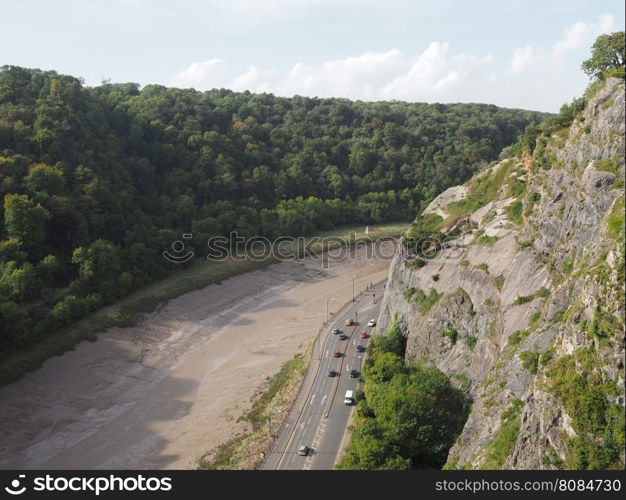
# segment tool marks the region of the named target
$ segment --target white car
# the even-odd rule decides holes
[[[376,326],[376,320],[374,319],[370,319],[368,323],[367,324],[368,327],[372,327]]]

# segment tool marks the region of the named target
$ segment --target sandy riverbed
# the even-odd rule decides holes
[[[312,339],[325,319],[327,298],[331,296],[330,311],[336,310],[352,297],[352,275],[356,276],[357,292],[369,283],[385,279],[390,261],[383,258],[365,260],[365,249],[356,251],[356,258],[334,263],[326,270],[319,261],[284,262],[238,276],[172,300],[160,310],[143,318],[136,327],[123,329],[116,328],[100,335],[97,343],[82,342],[72,351],[47,361],[42,368],[13,384],[0,388],[0,468],[61,469],[194,468],[197,457],[233,436],[235,422],[266,377],[274,373]]]

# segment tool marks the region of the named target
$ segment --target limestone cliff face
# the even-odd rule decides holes
[[[414,252],[399,251],[392,264],[380,318],[383,329],[396,313],[407,334],[407,358],[426,356],[466,390],[473,407],[464,429],[449,454],[447,467],[527,469],[623,466],[623,451],[615,451],[623,436],[623,420],[617,421],[624,405],[624,251],[623,240],[624,188],[624,80],[609,79],[569,127],[539,140],[532,156],[506,158],[482,171],[466,185],[450,189],[432,202],[414,225],[431,225],[446,235],[442,249],[426,259],[415,258]],[[419,238],[409,230],[403,241],[410,250]]]

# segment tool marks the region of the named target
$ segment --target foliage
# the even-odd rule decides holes
[[[338,469],[386,469],[441,468],[445,463],[448,450],[464,424],[468,409],[461,392],[453,386],[448,378],[435,367],[423,360],[406,365],[402,358],[403,354],[384,350],[386,345],[395,345],[382,341],[374,344],[363,370],[365,398],[359,402],[357,415],[351,440],[339,465]],[[389,330],[383,337],[397,335],[398,326],[395,317]]]
[[[517,200],[516,201],[506,206],[505,211],[508,219],[515,224],[521,224],[523,219],[522,218],[522,213],[523,205],[521,201]]]
[[[497,287],[499,291],[501,291],[504,284],[505,279],[504,276],[499,276],[495,278],[496,286]]]
[[[591,57],[582,63],[581,68],[586,74],[592,78],[597,79],[602,78],[607,71],[617,69],[622,69],[622,75],[625,64],[625,33],[622,31],[609,34],[601,34],[595,41],[591,50]]]
[[[545,298],[550,295],[550,291],[546,287],[542,287],[532,294],[528,296],[517,296],[512,305],[521,305],[532,301],[537,298]]]
[[[477,343],[477,336],[471,335],[465,336],[465,340],[466,344],[470,350],[474,350],[475,347]]]
[[[624,414],[622,408],[608,400],[607,396],[616,394],[616,386],[603,380],[596,352],[592,348],[576,350],[573,354],[563,356],[551,362],[546,369],[548,380],[547,388],[561,403],[572,420],[572,424],[577,436],[568,441],[566,465],[571,468],[580,469],[606,469],[624,466],[619,457],[624,448]]]
[[[520,419],[519,415],[523,406],[523,401],[516,399],[511,402],[508,409],[501,415],[501,425],[499,430],[494,438],[486,448],[487,457],[480,469],[487,470],[496,470],[500,469],[513,450],[519,434],[520,424]]]
[[[582,97],[573,99],[571,103],[566,103],[561,106],[558,114],[549,116],[540,125],[531,124],[527,127],[516,144],[511,147],[513,154],[520,156],[523,153],[530,153],[535,152],[535,160],[539,162],[542,166],[546,166],[547,158],[543,157],[543,148],[546,145],[541,141],[550,137],[558,131],[568,128],[579,113],[583,111],[586,105],[587,98]]]
[[[459,334],[456,328],[453,327],[449,329],[443,332],[442,331],[442,336],[450,338],[451,343],[455,346]]]
[[[303,354],[299,353],[292,359],[286,362],[277,373],[268,379],[265,387],[254,401],[252,406],[242,418],[250,422],[255,430],[259,428],[269,420],[269,416],[267,409],[270,404],[276,397],[278,393],[286,388],[295,376],[303,376],[306,371],[307,363]]]
[[[532,374],[537,374],[540,356],[539,350],[535,349],[531,349],[533,350],[528,350],[521,353],[518,356],[522,362],[522,366],[528,371]]]
[[[302,97],[282,98],[267,94],[237,93],[222,89],[204,92],[129,83],[84,87],[78,79],[53,72],[5,66],[0,68],[0,222],[0,304],[12,302],[24,312],[33,345],[52,333],[55,320],[44,325],[41,319],[68,295],[81,299],[91,296],[89,309],[110,303],[179,269],[160,255],[183,233],[194,233],[189,244],[200,258],[206,255],[206,238],[236,232],[243,236],[307,235],[346,224],[368,224],[412,219],[417,208],[451,185],[460,184],[514,140],[522,129],[546,115],[474,104],[371,103]],[[24,345],[23,320],[7,326],[6,339],[14,338],[1,355],[12,355]],[[31,314],[33,301],[39,313]]]
[[[508,341],[508,345],[514,347],[518,345],[528,336],[529,332],[526,330],[519,330],[514,332],[509,336]]]
[[[406,344],[406,337],[403,333],[399,322],[396,315],[394,315],[391,322],[386,330],[385,335],[375,336],[370,340],[370,351],[379,351],[383,353],[391,353],[400,358],[404,355]]]
[[[500,238],[496,236],[490,236],[484,235],[477,239],[476,243],[480,245],[491,246],[497,242]]]
[[[304,376],[311,352],[310,345],[304,352],[297,354],[294,358],[286,362],[274,376],[268,378],[265,387],[252,398],[252,406],[239,420],[246,421],[251,424],[242,432],[198,459],[198,469],[205,470],[239,470],[243,468],[254,468],[260,465],[262,461],[257,458],[256,450],[265,446],[269,435],[282,425],[286,411],[281,415],[281,410],[289,407],[289,402],[293,398],[292,389],[298,386]]]
[[[405,298],[410,301],[417,303],[419,309],[422,314],[427,313],[439,300],[444,295],[431,287],[427,295],[422,289],[411,287],[405,291]]]
[[[607,218],[607,222],[608,234],[614,239],[620,242],[624,242],[625,226],[624,194],[622,194],[614,203],[613,208]]]

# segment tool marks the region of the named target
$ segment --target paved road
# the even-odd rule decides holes
[[[263,469],[332,469],[341,450],[347,428],[354,406],[344,405],[344,397],[347,390],[357,390],[359,383],[358,379],[349,377],[350,369],[356,369],[360,372],[364,354],[357,351],[356,346],[360,344],[366,346],[373,328],[365,326],[370,318],[378,318],[384,283],[380,283],[336,317],[326,332],[323,332],[320,344],[313,354],[312,366],[303,382],[303,386],[290,416],[277,439],[273,450],[263,463]],[[297,450],[302,443],[312,449],[310,456],[304,457],[298,455]],[[339,327],[349,337],[345,340],[339,340],[339,336],[331,333],[332,327]],[[356,326],[343,326],[347,318],[355,318],[357,322]],[[333,368],[340,375],[330,378],[327,372]],[[367,331],[368,338],[360,339],[361,331]],[[338,351],[343,355],[337,359],[332,355]],[[373,301],[372,293],[375,293],[376,302]]]

